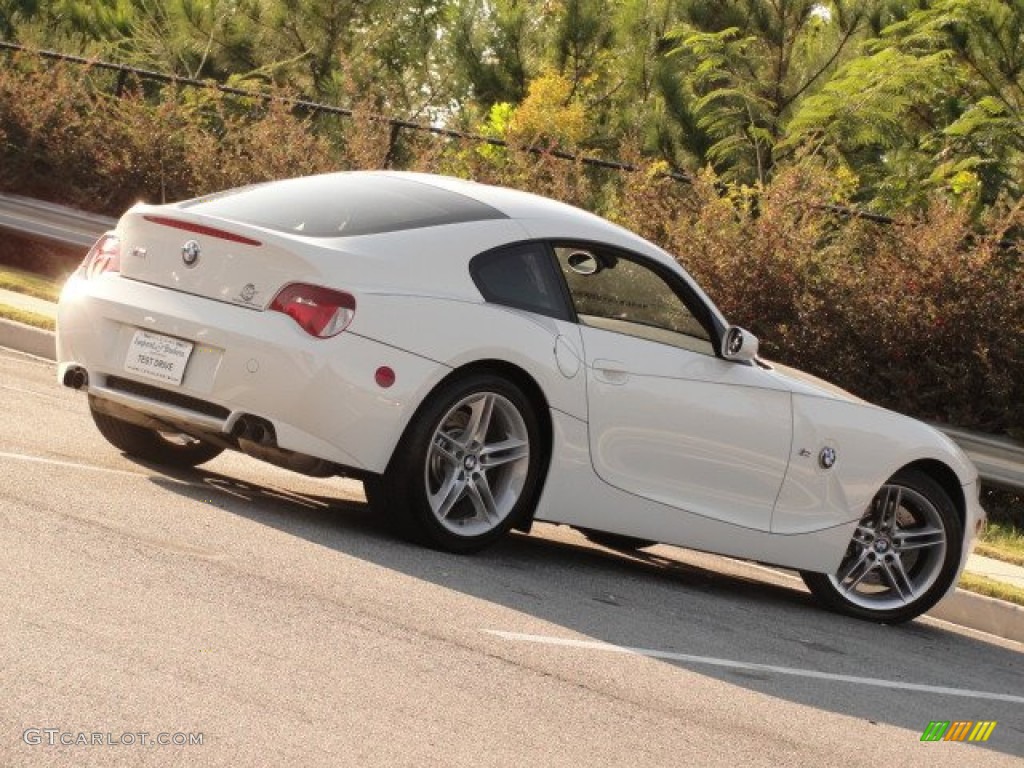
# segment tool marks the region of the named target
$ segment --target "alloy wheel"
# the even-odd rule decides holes
[[[832,586],[850,603],[869,610],[886,610],[905,606],[914,602],[930,590],[939,578],[945,561],[948,542],[943,519],[935,505],[919,491],[890,482],[879,490],[857,527],[847,552],[836,574],[829,576]]]
[[[530,461],[529,433],[523,416],[512,402],[501,394],[484,391],[474,393],[460,400],[447,411],[434,431],[426,458],[424,473],[427,501],[434,516],[445,529],[460,536],[478,536],[499,527],[515,507],[525,487]]]

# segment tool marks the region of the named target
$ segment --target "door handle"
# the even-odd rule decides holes
[[[629,379],[629,372],[623,363],[616,361],[604,359],[595,359],[592,365],[596,379],[607,384],[618,385],[624,384]]]

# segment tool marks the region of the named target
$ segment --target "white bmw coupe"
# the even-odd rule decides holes
[[[729,323],[674,258],[649,242],[596,216],[541,197],[440,176],[356,171],[265,183],[170,205],[136,205],[92,248],[61,294],[58,324],[59,381],[86,393],[95,424],[109,442],[131,456],[176,467],[199,465],[229,448],[313,476],[347,475],[363,479],[370,504],[388,515],[401,535],[454,553],[476,550],[539,519],[576,527],[595,541],[622,548],[666,543],[799,569],[811,591],[829,607],[855,616],[894,623],[925,612],[953,586],[984,519],[975,467],[949,439],[922,423],[869,404],[819,380],[758,358],[756,337]]]

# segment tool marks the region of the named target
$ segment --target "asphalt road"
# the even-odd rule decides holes
[[[637,558],[596,547],[571,530],[539,524],[531,536],[515,535],[479,557],[453,557],[395,541],[364,505],[358,483],[308,479],[237,456],[224,455],[198,471],[171,474],[130,460],[105,443],[92,426],[85,397],[56,386],[52,364],[0,350],[0,765],[407,766],[699,766],[1020,765],[1024,752],[1024,647],[927,619],[894,629],[842,618],[817,609],[797,582],[769,571],[665,546]],[[922,743],[919,735],[931,720],[998,721],[987,744]],[[202,744],[155,745],[161,734],[201,734]]]

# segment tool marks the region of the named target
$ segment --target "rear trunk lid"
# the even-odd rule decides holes
[[[121,273],[123,277],[210,299],[258,310],[266,309],[277,293],[285,284],[293,282],[317,282],[321,271],[314,262],[318,248],[312,245],[301,250],[308,255],[302,255],[282,236],[171,206],[138,205],[125,214],[118,224],[117,233],[121,240]]]

